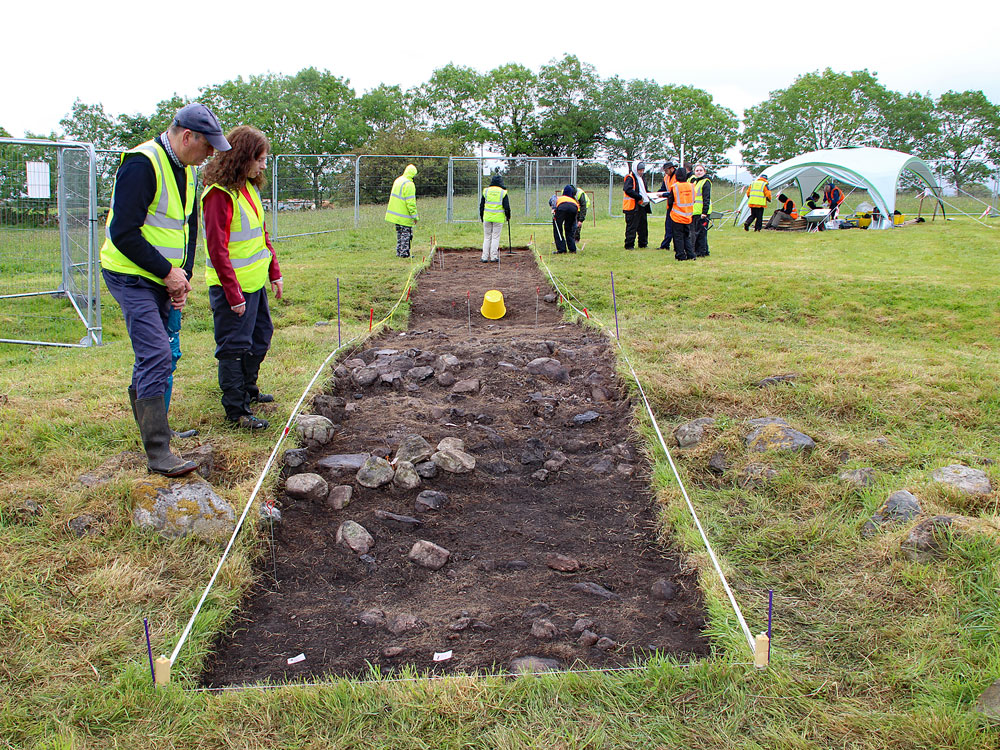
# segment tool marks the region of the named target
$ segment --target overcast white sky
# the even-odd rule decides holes
[[[407,88],[427,80],[434,69],[451,62],[484,71],[513,60],[533,69],[568,52],[594,65],[602,77],[646,78],[701,87],[738,114],[792,82],[796,75],[828,67],[843,71],[868,68],[890,89],[938,94],[948,90],[982,89],[993,102],[1000,103],[1000,4],[993,0],[971,0],[950,6],[916,0],[863,3],[732,1],[695,0],[679,11],[677,2],[596,2],[592,0],[459,2],[304,0],[282,3],[241,0],[224,3],[192,1],[135,4],[113,0],[91,5],[54,0],[38,4],[9,0],[0,14],[5,37],[0,49],[0,124],[15,136],[56,130],[77,96],[87,103],[102,103],[109,114],[151,113],[157,102],[175,93],[195,97],[200,86],[267,72],[291,74],[311,65],[349,79],[358,94],[383,82]]]

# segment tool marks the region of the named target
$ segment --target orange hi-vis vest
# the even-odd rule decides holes
[[[556,206],[556,210],[561,205],[567,203],[571,203],[576,206],[578,212],[579,210],[579,202],[572,197],[564,195],[562,195],[557,199]]]
[[[636,200],[623,191],[623,200],[622,209],[624,211],[630,211],[635,209],[637,204]],[[632,179],[634,183],[634,189],[640,193],[636,175],[631,172],[625,177],[625,184],[630,179]],[[623,185],[623,190],[625,186]]]
[[[694,185],[688,182],[675,182],[670,189],[673,196],[673,205],[670,212],[670,218],[675,223],[686,224],[690,224],[692,220],[694,201]]]

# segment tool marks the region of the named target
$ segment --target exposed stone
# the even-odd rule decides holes
[[[420,512],[435,511],[440,509],[447,501],[447,495],[442,492],[431,490],[426,490],[419,493],[414,502],[415,511]]]
[[[493,626],[489,623],[478,619],[473,621],[472,625],[472,629],[478,631],[488,631],[493,630]]]
[[[205,479],[209,479],[214,471],[214,446],[208,442],[194,447],[189,450],[177,451],[183,459],[194,462],[196,466],[195,472]]]
[[[327,503],[333,510],[342,510],[348,507],[352,499],[353,489],[352,485],[339,485],[331,488],[327,497]]]
[[[282,519],[282,515],[280,509],[272,503],[268,502],[262,502],[258,504],[258,513],[261,521],[267,523],[281,523]]]
[[[721,476],[730,468],[726,454],[722,451],[718,451],[709,459],[708,466],[710,472],[716,475]]]
[[[382,656],[387,659],[398,658],[406,653],[406,648],[402,646],[386,646],[381,651]]]
[[[434,363],[434,370],[439,373],[457,370],[461,367],[460,361],[454,354],[444,354],[437,357]]]
[[[417,617],[410,613],[401,613],[390,618],[387,625],[387,629],[394,635],[399,635],[419,629],[424,625]]]
[[[455,384],[456,378],[452,372],[448,371],[438,373],[435,379],[438,384],[443,387],[449,387]]]
[[[985,495],[992,492],[991,482],[985,472],[958,464],[942,467],[932,472],[932,478],[936,481],[955,489],[962,493],[970,495]]]
[[[627,477],[631,477],[634,473],[635,469],[634,465],[622,463],[616,465],[615,469],[618,474]]]
[[[815,447],[815,441],[810,437],[791,428],[783,419],[776,418],[751,419],[751,423],[756,428],[745,437],[746,443],[750,450],[758,452],[774,451],[809,452]]]
[[[522,614],[522,617],[526,619],[534,619],[551,613],[552,609],[550,605],[544,602],[538,602],[526,608]]]
[[[524,656],[513,659],[510,664],[510,672],[513,674],[527,675],[559,670],[561,667],[561,663],[554,659],[532,656]]]
[[[464,393],[471,394],[478,393],[480,389],[480,380],[474,378],[458,381],[455,383],[452,389],[453,393]]]
[[[537,438],[530,438],[524,442],[520,457],[520,463],[527,465],[541,463],[545,460],[545,447],[541,440]]]
[[[408,530],[413,530],[422,526],[423,522],[418,519],[409,516],[401,515],[379,509],[374,510],[374,516],[378,519],[389,525]]]
[[[696,445],[704,439],[705,430],[706,426],[715,426],[715,419],[708,417],[701,417],[685,423],[677,427],[674,431],[673,435],[679,447],[687,447]]]
[[[799,376],[793,372],[789,374],[785,374],[767,377],[757,382],[756,385],[759,388],[764,388],[777,385],[784,383],[791,383]]]
[[[1000,679],[998,679],[985,689],[975,704],[975,710],[996,721],[1000,721]]]
[[[580,414],[573,416],[570,423],[573,426],[577,427],[586,425],[596,421],[602,416],[597,412],[593,410],[588,410]]]
[[[527,365],[527,369],[529,373],[540,376],[552,381],[560,383],[569,383],[570,379],[569,372],[558,360],[548,357],[541,357],[530,361]]]
[[[650,594],[652,598],[661,601],[670,601],[674,599],[680,591],[680,587],[674,583],[664,579],[659,579],[653,583],[650,589]]]
[[[407,461],[413,464],[417,464],[426,461],[431,457],[433,450],[427,440],[420,435],[416,434],[411,434],[404,437],[400,442],[395,454],[395,459],[397,463],[401,461]]]
[[[375,541],[371,534],[362,526],[355,521],[347,520],[342,523],[338,528],[335,539],[336,543],[348,548],[357,555],[362,555],[367,554],[374,545]]]
[[[577,592],[607,600],[620,598],[618,594],[613,593],[602,586],[594,582],[581,582],[573,585],[571,589]]]
[[[554,293],[549,293],[542,296],[544,302],[551,304],[555,303],[559,297]]]
[[[598,474],[609,474],[614,468],[614,463],[612,459],[607,456],[601,455],[596,458],[590,465],[589,467],[592,472]]]
[[[381,609],[370,609],[361,613],[358,617],[358,622],[363,625],[371,627],[383,627],[386,623],[386,615]]]
[[[931,562],[941,553],[941,533],[946,529],[953,526],[953,522],[959,517],[946,515],[940,515],[923,520],[914,527],[900,546],[904,555],[909,561],[924,563]]]
[[[560,451],[553,451],[549,460],[545,461],[544,468],[549,471],[559,471],[567,464],[568,460],[565,454]]]
[[[287,449],[283,456],[283,462],[285,466],[291,469],[297,468],[303,465],[308,460],[308,451],[304,448]]]
[[[354,370],[352,373],[352,380],[357,386],[364,387],[371,385],[379,378],[380,374],[374,367],[363,367]]]
[[[574,634],[578,634],[594,627],[594,620],[587,618],[578,618],[575,622],[572,629]]]
[[[42,511],[41,505],[36,501],[30,498],[26,498],[21,501],[20,505],[16,510],[23,515],[32,516],[40,515]]]
[[[476,465],[476,459],[471,455],[463,451],[451,450],[443,450],[433,454],[432,459],[437,466],[442,470],[457,474],[468,473],[474,470]]]
[[[286,481],[285,488],[286,494],[293,498],[317,502],[326,499],[329,491],[328,483],[320,476],[312,473],[303,473],[290,476]]]
[[[580,564],[576,559],[557,553],[551,553],[546,555],[546,565],[551,569],[562,572],[571,573],[578,571],[580,568]]]
[[[357,481],[363,486],[371,488],[377,488],[382,486],[391,482],[394,476],[394,471],[392,467],[386,459],[376,456],[370,456],[359,470],[356,476]]]
[[[597,448],[597,444],[595,441],[591,441],[576,439],[570,439],[565,442],[561,449],[567,453],[578,453],[591,451]]]
[[[67,527],[75,536],[80,537],[96,536],[100,534],[100,529],[97,518],[89,514],[82,514],[67,521]]]
[[[328,418],[318,415],[301,414],[297,417],[296,426],[297,433],[301,441],[308,447],[316,447],[327,444],[334,436],[335,426]]]
[[[839,476],[840,480],[860,488],[866,487],[872,484],[875,478],[875,469],[871,467],[863,467],[856,469],[842,472]]]
[[[549,475],[548,471],[544,469],[540,469],[531,474],[531,477],[537,481],[546,481]]]
[[[415,563],[431,570],[438,570],[448,562],[451,553],[447,549],[426,540],[419,540],[413,546],[408,554],[408,558]]]
[[[413,464],[408,461],[401,461],[396,464],[395,474],[393,478],[393,484],[401,489],[408,490],[414,489],[421,485],[421,480],[415,469]]]
[[[440,451],[448,450],[465,451],[465,441],[456,437],[444,437],[437,445],[437,450]]]
[[[312,408],[314,413],[325,417],[335,424],[342,422],[345,417],[346,403],[345,399],[339,397],[321,393],[313,397],[312,404]]]
[[[363,466],[370,456],[368,453],[357,453],[353,454],[339,454],[329,455],[321,459],[316,462],[316,467],[328,471],[335,476],[341,476],[347,474],[355,474]]]
[[[429,460],[416,464],[414,468],[420,478],[425,479],[432,479],[436,477],[438,473],[438,466],[432,461]]]
[[[167,538],[177,538],[192,535],[207,541],[218,541],[229,537],[235,524],[235,513],[233,507],[216,493],[210,485],[203,481],[168,481],[164,479],[157,479],[147,482],[138,482],[133,489],[133,523],[140,528],[151,528]]]
[[[610,650],[616,648],[618,644],[612,639],[608,637],[601,637],[596,644],[597,648],[605,651]]]
[[[921,507],[918,499],[908,491],[902,490],[892,493],[886,502],[865,524],[861,531],[861,535],[866,538],[873,536],[883,524],[895,524],[907,522],[918,516],[921,512]]]
[[[742,476],[739,481],[739,486],[744,489],[755,489],[763,487],[770,483],[778,476],[778,472],[770,467],[762,464],[750,463],[745,468]]]
[[[603,385],[593,385],[591,388],[591,398],[595,403],[599,403],[611,401],[615,399],[615,393],[607,387]]]
[[[578,644],[582,647],[589,648],[595,645],[601,638],[595,633],[588,629],[584,629],[580,634],[578,641]]]
[[[79,476],[79,482],[85,486],[90,487],[99,486],[105,484],[118,474],[124,471],[144,469],[146,465],[146,457],[143,453],[134,451],[125,451],[117,454],[103,463],[97,468]]]
[[[533,621],[530,632],[533,637],[540,640],[552,640],[558,633],[558,628],[548,619],[540,618]]]

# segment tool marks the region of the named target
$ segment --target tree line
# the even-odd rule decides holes
[[[804,74],[745,111],[741,119],[701,88],[642,79],[602,78],[591,65],[570,54],[533,70],[512,62],[485,72],[452,63],[435,70],[427,81],[408,90],[386,83],[358,95],[347,79],[310,67],[292,75],[262,74],[201,87],[197,99],[211,107],[225,125],[252,124],[269,135],[275,153],[328,154],[332,153],[437,154],[471,155],[481,148],[508,156],[600,158],[619,164],[638,158],[701,161],[709,164],[726,162],[725,153],[738,145],[744,162],[754,167],[777,162],[809,150],[865,145],[893,148],[947,163],[947,179],[959,186],[986,180],[1000,160],[1000,108],[979,91],[949,91],[935,98],[918,92],[902,93],[890,90],[869,71],[838,72],[828,69]],[[92,142],[100,148],[125,149],[162,131],[186,99],[176,95],[159,103],[152,114],[111,114],[99,103],[74,102],[71,113],[60,122],[63,137]]]

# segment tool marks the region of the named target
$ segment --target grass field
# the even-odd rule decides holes
[[[714,655],[691,666],[662,661],[633,672],[507,678],[350,682],[215,694],[194,691],[205,654],[247,588],[265,546],[258,532],[242,534],[174,668],[171,686],[151,689],[141,618],[150,617],[155,652],[171,651],[221,552],[198,542],[167,542],[131,528],[131,487],[145,472],[130,472],[106,485],[87,489],[76,478],[120,451],[139,449],[125,391],[132,357],[119,310],[105,293],[103,347],[71,351],[0,345],[0,679],[0,748],[895,748],[996,748],[1000,730],[971,709],[981,691],[1000,676],[1000,491],[974,501],[948,494],[929,479],[933,468],[959,462],[985,469],[997,488],[1000,470],[976,457],[998,458],[1000,345],[995,231],[965,220],[881,232],[745,233],[724,226],[712,232],[712,258],[679,265],[660,250],[622,251],[622,220],[603,218],[583,232],[587,247],[577,258],[550,257],[550,229],[514,225],[514,244],[526,243],[531,233],[559,281],[614,330],[610,276],[614,272],[621,337],[665,432],[687,419],[713,415],[719,424],[703,445],[674,453],[683,479],[753,631],[766,626],[767,589],[775,590],[773,667],[753,670],[745,640],[647,422],[636,412],[653,457],[665,537],[685,549],[706,593]],[[411,262],[395,259],[392,228],[373,220],[359,228],[278,243],[287,297],[272,306],[277,334],[261,380],[287,410],[337,341],[337,278],[346,339],[366,332],[370,307],[378,320],[397,301],[409,270],[422,262],[433,232],[444,246],[479,244],[479,225],[420,224]],[[176,427],[197,427],[217,448],[216,490],[242,508],[279,431],[243,436],[221,426],[207,295],[199,273],[186,317],[172,413]],[[860,525],[898,488],[919,496],[926,515],[956,513],[972,518],[971,529],[949,540],[940,561],[909,563],[898,550],[908,525],[863,540]],[[811,456],[764,456],[779,475],[764,489],[744,489],[710,475],[706,461],[717,450],[727,451],[736,477],[750,460],[741,445],[748,418],[781,416],[818,442]],[[877,469],[876,483],[863,490],[848,489],[836,475],[862,465]],[[65,525],[82,512],[96,517],[99,535],[77,539]],[[793,385],[758,390],[756,380],[785,372],[799,375]],[[662,219],[653,217],[650,245],[657,246]],[[392,324],[405,327],[405,303]],[[28,500],[40,506],[33,516],[22,509]]]

